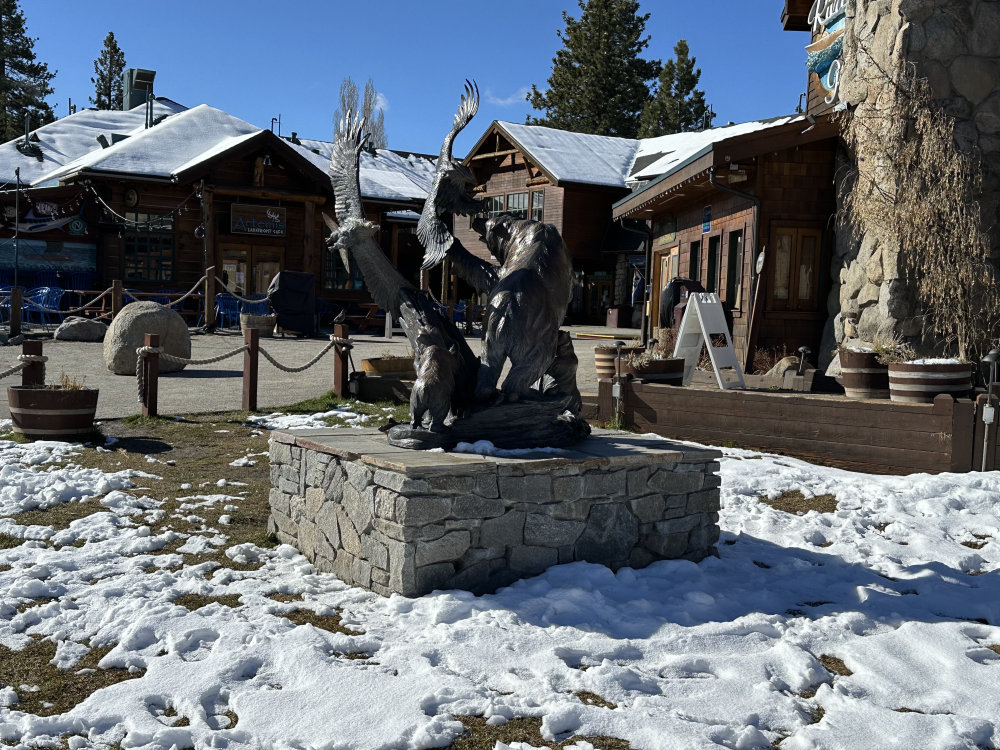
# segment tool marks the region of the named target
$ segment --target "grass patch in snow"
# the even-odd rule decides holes
[[[362,631],[353,630],[343,625],[339,614],[329,615],[321,615],[312,610],[304,608],[298,608],[289,612],[278,613],[278,616],[288,619],[298,626],[308,624],[320,629],[352,636],[363,635]]]
[[[572,694],[583,703],[590,706],[594,706],[611,709],[617,708],[617,705],[607,700],[595,693],[588,691],[577,691]]]
[[[4,533],[0,533],[0,549],[12,549],[22,544],[26,540]]]
[[[295,602],[299,602],[303,601],[303,597],[298,594],[294,594],[277,592],[267,595],[272,600],[283,603]]]
[[[51,663],[56,653],[56,643],[36,638],[22,650],[12,650],[0,644],[0,686],[11,686],[19,697],[15,709],[39,716],[51,716],[69,711],[96,691],[125,680],[141,677],[145,670],[103,669],[98,667],[99,661],[112,650],[113,646],[93,648],[69,669],[61,670]],[[22,684],[32,689],[21,689]]]
[[[961,541],[960,544],[971,549],[982,549],[987,543],[992,538],[988,535],[973,534],[974,540]]]
[[[233,608],[240,606],[240,596],[235,594],[222,595],[216,596],[206,596],[198,594],[182,594],[174,599],[173,603],[184,607],[191,611],[195,611],[214,603]]]
[[[490,726],[482,716],[455,716],[465,727],[466,731],[454,740],[447,750],[493,750],[498,742],[508,745],[517,742],[525,743],[533,747],[547,747],[553,750],[561,750],[582,740],[589,742],[598,750],[630,750],[631,746],[627,741],[617,738],[602,736],[572,737],[560,742],[552,742],[544,739],[540,732],[542,719],[534,717],[512,718],[502,725]]]
[[[841,676],[850,676],[854,674],[846,665],[844,661],[834,656],[824,654],[817,659],[825,669],[831,673]]]
[[[72,522],[100,512],[105,512],[109,510],[95,500],[65,502],[45,509],[34,509],[11,515],[11,520],[17,524],[27,526],[49,526],[56,530],[67,529]]]
[[[224,554],[227,547],[248,542],[267,548],[275,547],[276,541],[266,530],[270,481],[267,454],[269,449],[267,433],[246,423],[249,412],[238,411],[219,414],[194,415],[179,419],[132,417],[122,420],[107,420],[103,425],[106,433],[117,439],[111,452],[87,448],[72,458],[75,464],[110,472],[133,469],[157,475],[160,479],[138,478],[131,494],[146,494],[163,499],[163,517],[150,525],[151,533],[157,535],[173,531],[186,537],[167,544],[158,554],[173,554],[191,534],[212,535],[211,528],[227,537],[225,544],[215,549],[184,555],[185,566],[210,562],[235,570],[257,570],[262,563],[237,563]],[[193,509],[181,508],[193,495],[231,494],[232,499]],[[254,466],[231,466],[232,461],[251,454],[258,454]],[[218,486],[218,481],[225,479],[243,484]],[[220,516],[228,516],[228,524],[219,524]],[[235,506],[237,510],[226,510],[226,506]],[[189,520],[193,515],[204,520]]]
[[[766,496],[760,496],[758,500],[778,510],[794,514],[804,514],[810,511],[815,511],[819,513],[831,513],[837,510],[837,497],[832,494],[824,494],[806,498],[800,490],[789,490],[774,498],[770,498]]]
[[[387,423],[391,418],[397,422],[409,422],[409,404],[395,401],[360,402],[353,399],[344,399],[337,396],[331,391],[322,396],[301,401],[275,410],[285,414],[313,414],[327,412],[339,409],[345,409],[355,414],[363,414],[380,418],[372,426]],[[324,420],[332,426],[343,426],[347,424],[346,420],[331,415]]]

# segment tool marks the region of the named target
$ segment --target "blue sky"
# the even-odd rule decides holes
[[[298,0],[283,3],[254,0],[102,0],[97,6],[73,0],[20,0],[38,57],[58,72],[50,101],[64,117],[70,98],[76,106],[88,106],[94,63],[108,31],[114,31],[129,66],[156,69],[155,93],[192,107],[205,102],[263,128],[280,115],[282,135],[296,131],[300,137],[331,140],[340,81],[350,75],[361,87],[370,76],[385,101],[386,130],[391,148],[436,154],[449,127],[466,77],[477,80],[483,100],[478,115],[456,142],[455,153],[463,156],[494,119],[521,123],[532,110],[523,97],[533,82],[543,89],[551,71],[564,9],[577,18],[580,12],[575,0],[512,0],[490,4],[451,0],[395,1]],[[646,57],[667,59],[678,39],[686,38],[702,72],[700,85],[717,114],[716,125],[792,113],[807,82],[804,64],[807,33],[781,31],[781,0],[645,0],[640,9],[651,14],[646,29],[651,38]]]

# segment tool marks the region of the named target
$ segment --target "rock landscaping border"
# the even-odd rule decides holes
[[[390,446],[377,430],[312,429],[274,432],[271,439],[270,529],[282,542],[294,545],[321,571],[332,572],[346,582],[386,595],[418,596],[442,588],[460,588],[483,594],[561,563],[583,560],[612,567],[643,567],[656,560],[678,558],[698,560],[714,552],[719,534],[719,451],[683,446],[654,436],[599,430],[571,450],[526,453],[513,458],[407,450]]]

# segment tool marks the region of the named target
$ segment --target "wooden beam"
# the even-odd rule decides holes
[[[483,159],[496,158],[518,153],[518,149],[506,149],[482,154],[478,154],[470,158],[470,161],[483,160]]]
[[[525,181],[525,186],[528,187],[546,184],[550,184],[550,179],[546,176],[542,175],[542,176],[529,179]]]
[[[326,196],[314,194],[307,194],[271,188],[259,188],[240,186],[216,185],[209,188],[219,194],[231,196],[244,197],[272,200],[281,200],[305,203],[313,203],[322,207],[326,202]]]

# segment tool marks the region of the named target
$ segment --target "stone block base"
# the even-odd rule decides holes
[[[698,560],[713,552],[718,536],[719,485],[717,451],[682,446],[660,438],[600,430],[571,449],[554,453],[537,451],[511,458],[405,450],[388,445],[384,434],[374,430],[322,429],[274,432],[271,447],[270,528],[282,542],[294,545],[320,570],[336,574],[343,581],[384,594],[422,595],[435,589],[460,588],[483,594],[561,563],[583,560],[612,567],[643,567],[658,559],[679,558]]]

